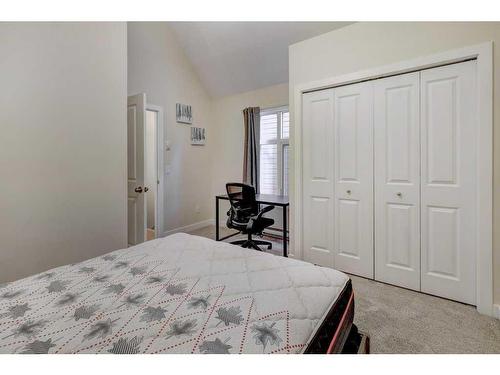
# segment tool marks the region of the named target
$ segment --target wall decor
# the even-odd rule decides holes
[[[205,137],[205,128],[191,127],[191,144],[194,145],[205,145],[206,138]]]
[[[191,105],[182,104],[180,103],[176,103],[176,118],[178,123],[192,124],[192,110]]]

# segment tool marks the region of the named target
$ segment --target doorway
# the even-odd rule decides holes
[[[128,246],[134,245],[163,236],[163,191],[163,155],[164,133],[163,108],[147,103],[145,93],[128,96],[127,117],[127,153],[128,163],[127,182],[128,200],[127,204],[128,226]]]
[[[162,236],[163,230],[162,220],[163,214],[163,180],[162,176],[163,144],[163,125],[163,112],[162,108],[151,104],[147,104],[146,109],[145,136],[145,181],[146,203],[146,240],[148,241]]]

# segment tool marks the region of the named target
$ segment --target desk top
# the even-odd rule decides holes
[[[289,204],[289,197],[284,195],[259,194],[256,194],[256,199],[257,203],[274,205],[281,206],[288,206]],[[222,199],[228,200],[228,198],[227,194],[216,195],[217,198]]]

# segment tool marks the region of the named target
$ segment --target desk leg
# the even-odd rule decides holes
[[[288,231],[287,224],[287,212],[288,208],[287,206],[283,206],[283,251],[283,255],[284,257],[288,257],[287,250],[287,235]]]
[[[216,204],[215,202],[216,208],[215,226],[216,228],[216,241],[219,241],[219,199],[220,198],[216,197]]]

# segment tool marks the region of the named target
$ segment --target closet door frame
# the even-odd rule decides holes
[[[495,316],[493,301],[493,45],[492,41],[392,64],[320,80],[306,83],[298,84],[293,87],[293,100],[290,107],[292,130],[291,146],[293,151],[294,161],[294,182],[291,197],[292,216],[291,231],[292,229],[291,245],[294,257],[302,259],[303,224],[302,219],[303,210],[302,193],[302,161],[303,153],[301,139],[302,130],[301,117],[302,94],[309,92],[343,85],[431,68],[473,59],[477,60],[476,81],[478,118],[477,161],[477,188],[476,205],[477,209],[476,242],[476,304],[478,312],[491,316]],[[497,313],[500,314],[500,306],[496,306]]]

